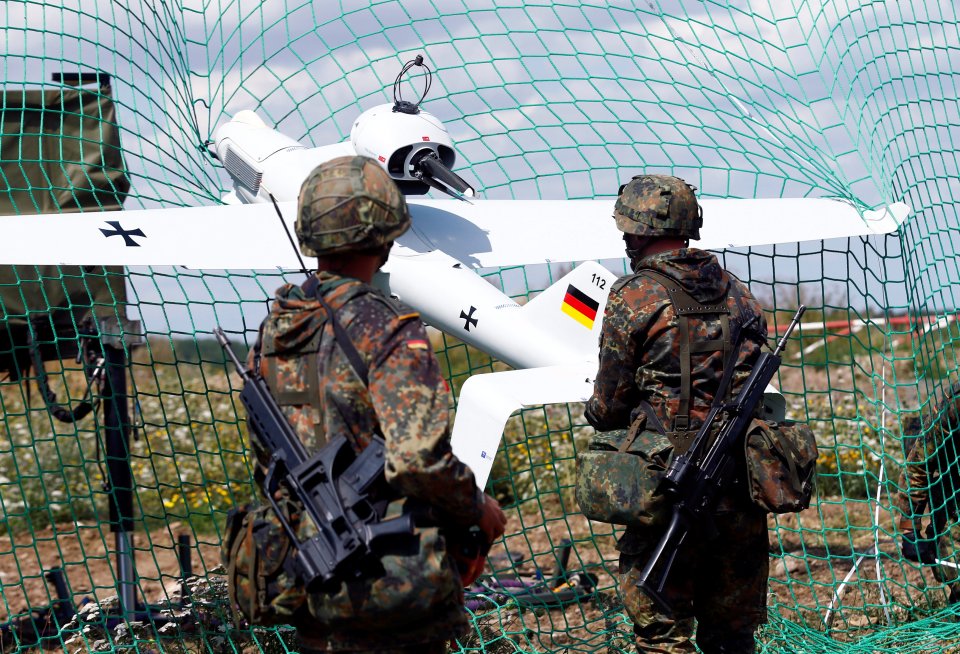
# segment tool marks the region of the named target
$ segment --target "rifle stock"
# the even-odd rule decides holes
[[[671,516],[671,520],[666,530],[658,543],[642,573],[638,586],[648,595],[663,612],[668,614],[672,612],[669,602],[665,598],[664,591],[678,553],[689,533],[689,525],[686,515],[683,511],[674,510]]]
[[[637,586],[666,613],[673,613],[664,593],[676,558],[694,524],[701,528],[709,538],[716,533],[711,516],[721,495],[735,473],[734,447],[744,435],[762,399],[764,391],[778,369],[781,361],[780,355],[806,308],[801,305],[774,352],[761,354],[746,381],[733,401],[724,405],[718,400],[726,393],[725,384],[721,384],[711,409],[688,450],[674,458],[660,483],[659,491],[671,499],[673,504],[670,522],[639,576]],[[736,346],[725,365],[732,366],[739,351],[739,333]]]

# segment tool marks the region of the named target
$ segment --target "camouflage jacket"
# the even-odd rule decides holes
[[[404,497],[420,499],[434,507],[449,526],[471,526],[479,521],[482,499],[471,470],[451,452],[447,388],[419,315],[386,298],[381,292],[357,280],[318,272],[320,290],[368,368],[368,385],[364,384],[337,342],[323,306],[300,287],[288,284],[278,290],[270,313],[261,327],[261,374],[281,388],[270,388],[310,452],[323,445],[328,434],[350,434],[364,447],[373,433],[381,433],[386,443],[385,475],[388,483]],[[409,632],[353,634],[345,639],[336,634],[325,646],[331,649],[368,649],[386,644],[428,642],[453,636],[465,622],[461,592],[458,604],[428,624],[411,625]],[[317,398],[306,398],[299,407],[281,400],[281,393],[303,394],[305,379],[312,373],[318,375]],[[305,356],[271,357],[294,351]],[[282,366],[272,372],[269,366]]]
[[[960,432],[960,382],[955,382],[938,394],[919,418],[914,418],[904,423],[903,440],[907,455],[895,498],[895,505],[899,514],[899,529],[903,532],[914,530],[919,536],[925,519],[931,519],[928,536],[941,535],[946,532],[951,521],[957,518],[957,497],[960,480],[957,461],[960,456],[960,441],[956,437]]]
[[[670,431],[678,407],[681,371],[678,319],[663,286],[654,280],[634,274],[621,279],[614,286],[606,306],[600,344],[600,363],[593,394],[586,406],[586,418],[596,429],[604,431],[629,427],[642,400],[648,402],[665,428]],[[735,297],[728,291],[732,283],[738,285],[745,322],[757,315],[757,321],[741,345],[730,392],[734,395],[746,380],[766,338],[767,329],[762,310],[745,285],[722,268],[713,254],[697,249],[685,248],[646,257],[639,261],[635,270],[648,269],[670,277],[695,299],[705,303],[715,302],[726,295],[726,303],[733,316],[738,313]],[[723,374],[722,352],[693,354],[691,372],[691,430],[696,430],[707,413]],[[690,343],[720,338],[720,320],[692,320]]]

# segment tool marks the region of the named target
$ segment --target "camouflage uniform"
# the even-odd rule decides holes
[[[766,620],[766,586],[768,566],[768,546],[765,515],[748,503],[742,489],[734,487],[721,499],[716,516],[717,538],[709,541],[696,532],[680,554],[664,596],[676,610],[673,616],[664,615],[636,585],[637,578],[662,533],[659,529],[629,525],[617,545],[620,552],[620,591],[627,611],[635,623],[637,649],[641,652],[693,652],[694,617],[697,621],[697,643],[703,652],[753,652],[753,631]],[[628,428],[640,412],[642,402],[669,432],[673,430],[680,403],[681,371],[680,342],[677,317],[664,286],[648,277],[632,274],[615,283],[605,310],[600,352],[600,365],[593,394],[586,406],[586,419],[600,431]],[[714,256],[698,249],[684,248],[638,259],[634,271],[651,270],[671,278],[700,303],[716,303],[725,297],[731,315],[740,315],[743,323],[757,315],[756,333],[742,343],[730,393],[735,394],[749,375],[767,331],[761,308],[741,282],[723,270]],[[692,355],[689,433],[695,433],[705,417],[723,373],[723,353],[716,351]],[[690,344],[718,339],[721,332],[719,319],[690,320]],[[741,313],[729,288],[735,284],[740,293]]]
[[[939,394],[920,418],[909,420],[904,426],[904,445],[908,452],[894,504],[899,512],[899,531],[938,559],[956,559],[956,545],[950,531],[960,518],[958,499],[960,492],[960,471],[957,467],[960,452],[960,382],[955,382]],[[955,572],[947,573],[942,566],[935,566],[932,570],[938,581],[950,584],[950,602],[960,601],[960,581]]]
[[[446,387],[419,315],[394,303],[377,290],[357,280],[320,272],[317,276],[318,287],[369,368],[369,386],[365,386],[338,345],[322,305],[298,286],[287,285],[278,290],[272,311],[262,326],[263,356],[260,370],[266,380],[276,379],[278,388],[270,386],[309,451],[317,450],[332,434],[350,434],[363,447],[374,433],[382,433],[387,444],[385,472],[388,483],[403,496],[422,500],[441,512],[449,525],[468,527],[479,520],[481,498],[470,469],[452,454],[449,442],[448,403]],[[466,624],[462,590],[457,583],[450,587],[447,608],[429,620],[387,633],[369,632],[310,635],[308,625],[297,625],[303,643],[318,650],[377,651],[379,646],[411,646],[411,651],[423,651],[431,645],[441,649],[445,641],[458,636]],[[319,376],[319,395],[298,408],[281,401],[283,394],[303,392],[305,377],[313,372]],[[273,354],[296,351],[305,355],[281,360],[279,370]],[[316,371],[311,371],[310,357],[316,357]],[[319,343],[315,354],[307,344]],[[396,584],[409,583],[409,579],[397,579]],[[315,337],[318,329],[324,330],[318,341]]]
[[[480,521],[484,499],[469,468],[451,453],[447,389],[419,314],[394,302],[363,281],[321,271],[302,287],[287,285],[279,289],[270,313],[261,327],[261,373],[308,451],[314,451],[336,434],[344,434],[358,449],[368,445],[373,434],[381,434],[386,444],[385,481],[408,502],[425,504],[446,529],[468,528]],[[297,609],[294,622],[304,651],[397,652],[445,652],[446,642],[461,635],[467,623],[462,585],[443,533],[418,528],[418,546],[429,558],[421,559],[402,549],[397,556],[382,556],[382,569],[361,579],[341,581],[338,593],[314,594],[307,598],[308,612]],[[301,188],[296,229],[302,252],[308,256],[371,254],[385,255],[391,242],[409,228],[410,220],[403,196],[386,173],[371,158],[345,156],[318,166]],[[335,337],[334,326],[318,297],[325,298],[368,370],[366,384]],[[391,604],[389,597],[402,598],[402,609],[391,608],[381,620],[370,622],[375,609]],[[319,624],[345,625],[333,633],[323,632]],[[410,561],[428,561],[416,570],[408,569]],[[267,453],[256,453],[263,463]]]

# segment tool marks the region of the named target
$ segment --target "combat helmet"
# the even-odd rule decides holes
[[[677,177],[664,175],[638,175],[620,187],[614,210],[614,216],[618,229],[625,233],[643,236],[673,236],[695,240],[700,238],[699,229],[702,225],[702,211],[695,196],[696,188]]]
[[[347,252],[374,250],[393,241],[410,227],[410,218],[405,198],[387,172],[373,159],[361,156],[343,156],[328,161],[315,168],[303,183],[299,196],[298,213],[295,227],[301,251],[306,256],[322,256]]]

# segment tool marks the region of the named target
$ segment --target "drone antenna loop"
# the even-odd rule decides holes
[[[415,114],[419,113],[419,106],[423,101],[430,89],[432,84],[432,71],[424,62],[422,54],[417,54],[415,58],[405,63],[395,80],[393,88],[394,104],[393,111],[408,114]],[[400,85],[401,81],[405,75],[409,73],[414,67],[420,67],[424,69],[425,73],[424,88],[418,100],[414,102],[403,100]]]

